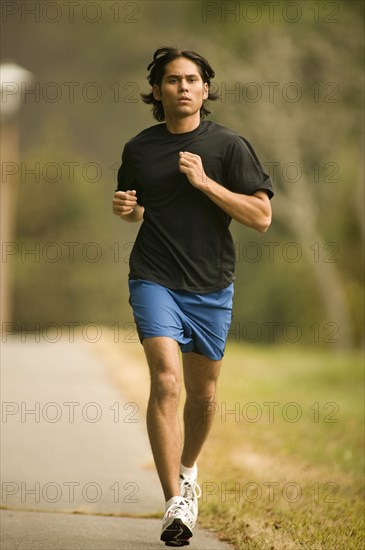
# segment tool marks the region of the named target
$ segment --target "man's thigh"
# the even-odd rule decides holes
[[[192,352],[182,353],[183,359],[183,365],[185,388],[188,395],[199,397],[205,396],[208,399],[214,394],[217,381],[219,376],[222,360],[213,360],[203,355]]]
[[[148,337],[143,339],[143,345],[146,357],[151,374],[151,376],[156,373],[171,371],[176,375],[180,374],[180,359],[179,344],[173,338],[162,336],[160,337]]]

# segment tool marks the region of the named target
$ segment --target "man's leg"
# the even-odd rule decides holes
[[[168,337],[151,337],[143,339],[143,344],[150,371],[151,381],[151,387],[147,413],[147,427],[151,446],[157,471],[161,482],[166,501],[175,496],[179,496],[179,468],[181,452],[181,432],[178,417],[178,406],[181,388],[180,361],[178,342]]]
[[[181,463],[188,468],[193,467],[210,430],[213,420],[213,407],[211,406],[214,402],[216,391],[216,387],[222,360],[212,360],[202,355],[191,352],[183,354],[183,360],[184,378],[187,397],[184,409],[184,423],[185,427],[184,438],[184,444],[181,459]]]

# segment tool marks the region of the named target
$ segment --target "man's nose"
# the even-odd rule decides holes
[[[186,79],[182,79],[180,80],[180,84],[179,88],[181,92],[182,91],[188,90],[188,84]]]

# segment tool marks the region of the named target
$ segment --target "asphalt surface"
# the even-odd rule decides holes
[[[21,341],[20,337],[7,337],[1,348],[1,398],[2,402],[1,445],[1,550],[77,550],[127,550],[160,549],[166,547],[159,539],[162,520],[131,517],[141,515],[161,513],[164,501],[156,470],[150,466],[153,462],[144,420],[140,417],[137,404],[132,402],[115,387],[108,376],[106,367],[90,350],[86,344],[78,340],[71,342],[63,338],[56,342],[36,341],[35,335],[29,335]],[[231,546],[218,540],[215,534],[196,527],[189,547],[193,550],[228,550]],[[121,357],[121,368],[127,368],[128,359]]]

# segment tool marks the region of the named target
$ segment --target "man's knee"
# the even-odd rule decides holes
[[[199,406],[203,406],[210,403],[214,401],[216,393],[216,381],[210,381],[205,384],[201,386],[195,387],[186,388],[186,392],[187,400],[192,404]]]
[[[181,386],[180,379],[174,372],[170,371],[158,371],[160,372],[151,373],[151,396],[157,399],[162,401],[169,400],[179,400]]]
[[[180,378],[180,364],[178,350],[178,345],[175,340],[165,337],[151,337],[143,340],[144,347],[150,371],[151,383],[151,396],[160,400],[173,400],[179,398],[181,385]]]

